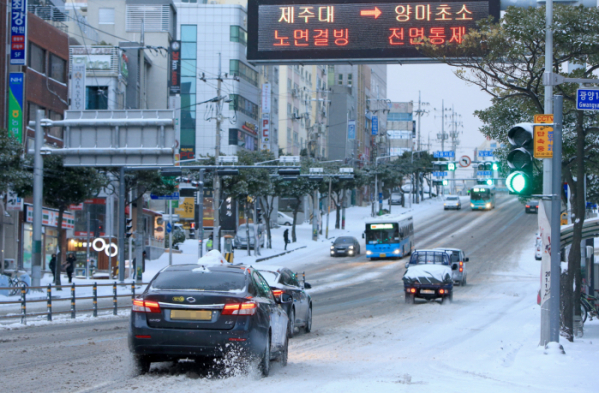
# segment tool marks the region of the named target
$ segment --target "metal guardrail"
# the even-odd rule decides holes
[[[130,285],[128,284],[118,284],[116,281],[111,284],[91,284],[77,285],[74,283],[70,286],[71,292],[71,296],[66,298],[52,299],[52,285],[35,287],[22,286],[20,300],[14,301],[0,301],[0,305],[9,304],[21,304],[21,311],[20,315],[8,315],[0,316],[0,319],[5,319],[20,318],[22,324],[26,324],[26,317],[42,316],[46,315],[48,321],[52,321],[53,314],[65,314],[70,313],[72,319],[76,319],[77,310],[76,305],[76,300],[93,300],[93,305],[91,309],[82,309],[77,311],[81,312],[92,312],[93,317],[98,317],[98,311],[107,310],[113,310],[113,315],[117,315],[118,308],[130,308],[132,305],[122,306],[118,306],[118,297],[126,297],[135,298],[136,294],[136,285],[148,285],[144,283],[139,284],[135,283],[130,284],[131,290],[131,294],[118,295],[117,290],[117,285]],[[46,302],[47,308],[47,312],[37,313],[27,313],[27,303],[35,303]],[[69,311],[53,312],[52,307],[53,301],[71,301],[71,306]],[[46,299],[27,300],[27,292],[32,289],[46,290]],[[93,296],[80,297],[76,297],[76,288],[81,288],[84,287],[93,287]],[[97,287],[113,286],[112,295],[97,296]],[[98,308],[97,300],[106,298],[113,298],[113,305],[109,307]],[[14,290],[14,287],[0,287],[0,290]]]

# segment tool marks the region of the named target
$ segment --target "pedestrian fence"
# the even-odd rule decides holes
[[[46,315],[48,321],[52,321],[53,315],[60,314],[70,314],[72,319],[76,318],[77,312],[92,312],[93,317],[98,317],[98,311],[112,310],[113,315],[117,315],[118,309],[130,308],[131,304],[120,306],[118,304],[118,298],[128,297],[132,299],[136,297],[136,285],[147,285],[147,283],[139,283],[124,284],[115,282],[111,284],[89,284],[77,285],[74,283],[70,286],[71,296],[63,298],[52,298],[52,285],[35,287],[30,287],[23,285],[20,290],[21,295],[19,300],[13,301],[0,301],[0,306],[7,304],[21,304],[21,310],[20,315],[11,314],[9,315],[0,315],[0,320],[20,318],[21,324],[26,324],[27,317],[34,317]],[[47,312],[27,313],[27,303],[42,303],[46,302]],[[31,290],[37,290],[41,291],[46,290],[46,299],[35,299],[27,300],[27,294]],[[53,302],[60,302],[63,301],[70,301],[70,310],[66,311],[53,311]],[[83,288],[86,287],[93,287],[93,296],[76,297],[76,288]],[[77,300],[92,300],[92,309],[77,309],[76,304]],[[97,296],[98,287],[107,287],[112,285],[112,295]],[[113,298],[113,303],[111,307],[98,308],[98,299],[108,299]],[[117,294],[117,285],[130,285],[131,290],[130,294]],[[7,288],[0,288],[0,290],[10,290],[15,288],[9,287]],[[69,285],[65,285],[61,288],[67,288]]]

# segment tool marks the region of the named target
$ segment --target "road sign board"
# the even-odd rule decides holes
[[[469,156],[463,155],[465,156],[461,156],[459,161],[459,165],[463,168],[469,167],[471,164],[471,160]]]
[[[576,101],[576,110],[599,110],[599,89],[587,88],[582,88],[577,90]]]
[[[481,157],[494,157],[493,150],[481,150],[478,152],[478,156]]]
[[[378,117],[376,116],[372,116],[372,135],[378,135]]]
[[[173,194],[167,195],[157,195],[151,194],[150,196],[152,200],[179,200],[180,196],[179,192],[174,192]]]
[[[437,151],[435,152],[434,153],[434,158],[451,158],[455,156],[455,153],[452,151]]]
[[[167,222],[166,227],[166,231],[167,233],[171,233],[172,231],[172,226],[170,222]]]
[[[433,172],[433,176],[440,177],[447,176],[448,174],[448,172]]]
[[[492,171],[478,171],[477,174],[477,176],[492,176]]]
[[[533,154],[534,158],[542,159],[543,158],[553,158],[553,126],[534,126],[534,130],[533,134],[534,138],[534,149]],[[553,114],[540,114],[534,116],[534,123],[553,123],[554,119]]]
[[[446,0],[439,6],[435,3],[410,0],[398,3],[390,0],[335,0],[327,2],[316,0],[248,0],[248,38],[247,59],[254,63],[301,61],[305,64],[357,61],[371,62],[387,62],[392,59],[434,62],[433,58],[428,60],[417,47],[421,44],[416,37],[427,39],[434,45],[460,45],[466,33],[477,28],[477,22],[492,16],[498,22],[500,13],[500,0]]]

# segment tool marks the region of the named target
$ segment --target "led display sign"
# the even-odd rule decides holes
[[[351,1],[335,0],[327,2],[310,0],[248,0],[248,60],[258,63],[268,62],[279,63],[301,61],[305,63],[340,61],[389,62],[393,59],[400,61],[428,61],[418,49],[425,37],[432,45],[460,44],[468,31],[476,28],[476,22],[491,16],[499,20],[500,0],[420,1],[407,2],[397,1]]]
[[[370,227],[371,230],[388,229],[393,229],[395,225],[391,224],[371,224]]]

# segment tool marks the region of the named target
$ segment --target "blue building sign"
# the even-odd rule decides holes
[[[348,122],[348,140],[355,140],[356,134],[356,124],[355,120],[353,120]]]
[[[453,151],[438,151],[434,152],[434,158],[453,158],[455,155]]]
[[[576,97],[576,110],[599,110],[599,89],[585,88],[587,89],[578,89]]]
[[[492,150],[482,150],[478,152],[478,156],[481,157],[493,157],[494,155]]]
[[[10,35],[11,39],[10,46],[10,65],[25,65],[26,54],[27,10],[27,0],[11,0],[11,5],[12,9],[11,14],[11,26]]]
[[[372,135],[378,135],[378,117],[376,116],[372,116]]]

